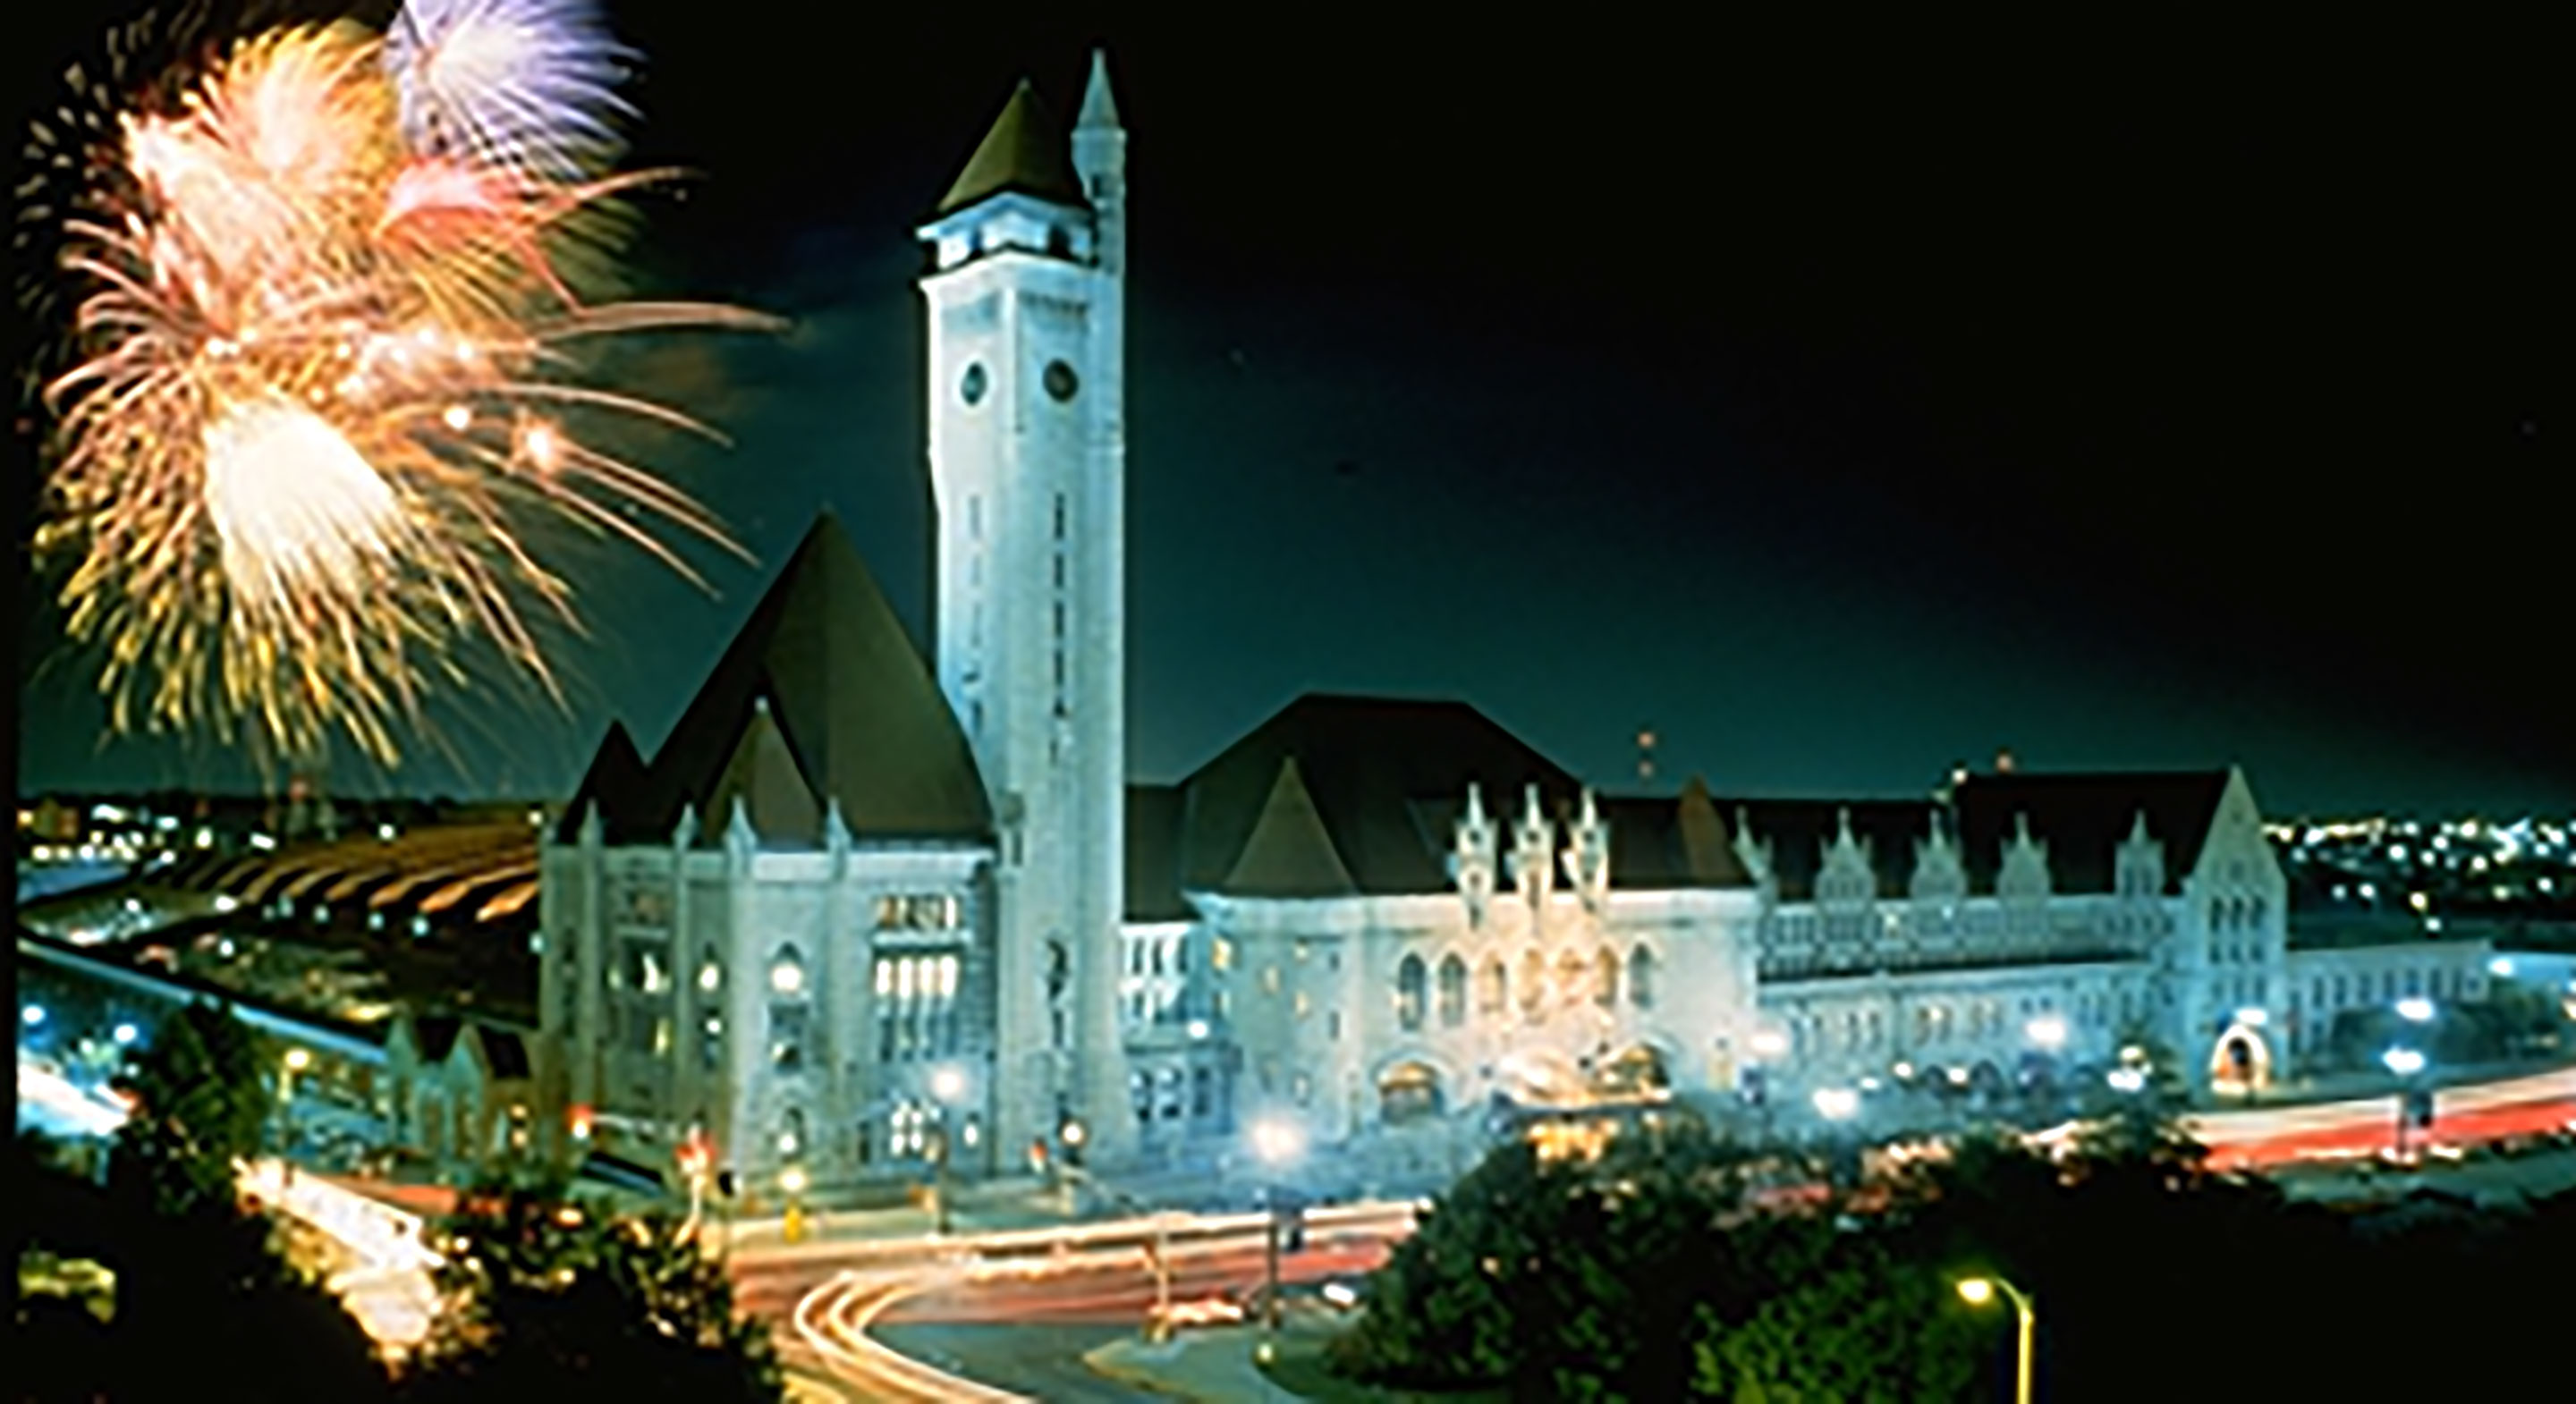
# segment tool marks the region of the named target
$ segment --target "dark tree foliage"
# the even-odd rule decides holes
[[[164,1212],[149,1194],[104,1192],[21,1155],[12,1179],[26,1187],[31,1242],[68,1256],[94,1257],[115,1273],[114,1312],[107,1324],[22,1300],[21,1399],[138,1402],[222,1397],[320,1404],[385,1398],[389,1382],[370,1340],[326,1288],[291,1266],[278,1250],[270,1223],[225,1199],[200,1199],[182,1212]]]
[[[2424,1193],[2395,1208],[2358,1214],[2291,1202],[2271,1181],[2208,1173],[2204,1155],[2150,1099],[2054,1161],[2003,1138],[1967,1141],[1946,1164],[1908,1176],[1878,1209],[1794,1215],[1748,1204],[1743,1156],[1712,1144],[1621,1142],[1596,1166],[1543,1165],[1526,1146],[1501,1149],[1445,1196],[1376,1278],[1368,1311],[1333,1347],[1336,1367],[1361,1379],[1422,1387],[1501,1387],[1519,1396],[1576,1399],[1701,1397],[1741,1404],[1866,1404],[2008,1397],[2015,1328],[2007,1304],[1972,1309],[1954,1291],[1960,1277],[1999,1274],[2038,1301],[2038,1384],[2043,1397],[2096,1401],[2265,1398],[2499,1397],[2530,1375],[2533,1347],[2563,1335],[2568,1265],[2576,1262],[2576,1193],[2521,1208],[2487,1208]]]
[[[110,1169],[112,1183],[157,1213],[183,1215],[236,1201],[232,1162],[255,1155],[275,1104],[256,1036],[223,1006],[198,1001],[163,1021],[150,1046],[132,1059],[116,1086],[134,1098],[134,1112],[118,1134]]]
[[[406,1398],[430,1404],[451,1400],[594,1397],[721,1404],[782,1399],[782,1378],[766,1329],[735,1312],[729,1279],[668,1214],[609,1219],[565,1198],[560,1185],[495,1183],[472,1192],[446,1246],[440,1288],[454,1304],[425,1344],[403,1385]]]

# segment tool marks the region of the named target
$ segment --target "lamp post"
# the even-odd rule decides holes
[[[2420,1050],[2401,1046],[2388,1048],[2382,1055],[2383,1064],[2401,1080],[2395,1129],[2395,1158],[2402,1163],[2408,1155],[2407,1133],[2413,1110],[2414,1077],[2422,1072],[2426,1064],[2426,1057]]]
[[[2015,1404],[2029,1404],[2032,1399],[2035,1311],[2031,1298],[2000,1277],[1970,1277],[1957,1282],[1957,1292],[1971,1306],[1985,1306],[2000,1292],[2012,1302],[2017,1314],[2017,1354],[2015,1384]]]
[[[1302,1134],[1294,1122],[1273,1119],[1260,1122],[1253,1129],[1254,1150],[1265,1168],[1267,1213],[1265,1244],[1266,1288],[1262,1303],[1261,1334],[1256,1350],[1257,1358],[1266,1364],[1275,1354],[1274,1336],[1280,1325],[1280,1274],[1284,1211],[1282,1177],[1302,1149]]]
[[[309,1067],[311,1054],[301,1047],[287,1049],[282,1060],[279,1079],[278,1116],[278,1149],[282,1183],[291,1182],[292,1170],[292,1102],[294,1078]]]
[[[947,1180],[951,1154],[951,1136],[950,1119],[953,1105],[964,1095],[965,1076],[955,1067],[941,1067],[931,1077],[931,1088],[937,1113],[932,1140],[933,1168],[932,1198],[935,1236],[945,1237],[950,1230],[950,1205]]]
[[[802,1241],[805,1233],[805,1223],[801,1197],[808,1184],[806,1173],[800,1165],[790,1164],[779,1175],[779,1185],[787,1200],[782,1227],[784,1240],[790,1244]]]

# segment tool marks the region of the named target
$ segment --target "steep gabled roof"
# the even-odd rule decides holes
[[[1281,898],[1313,898],[1355,895],[1357,887],[1340,857],[1300,776],[1297,760],[1292,754],[1283,761],[1274,785],[1236,861],[1219,889],[1228,895]]]
[[[597,805],[604,823],[612,816],[633,812],[647,787],[647,767],[622,721],[613,721],[557,827],[559,841],[576,841],[588,807]]]
[[[644,797],[608,823],[617,842],[667,842],[684,806],[695,805],[704,840],[713,842],[730,816],[717,806],[737,793],[751,796],[755,826],[764,840],[810,844],[821,842],[821,814],[836,799],[853,838],[985,838],[992,832],[987,796],[968,744],[926,664],[837,520],[827,512],[818,519],[716,665],[654,759]],[[812,802],[796,804],[781,751]],[[774,741],[756,732],[774,726]]]
[[[765,697],[761,697],[702,813],[702,821],[716,832],[729,826],[737,805],[755,834],[766,836],[796,836],[821,833],[824,807],[816,801],[772,717]]]
[[[1597,809],[1610,830],[1611,886],[1622,891],[1745,886],[1751,881],[1735,852],[1728,826],[1714,807],[1704,783],[1695,777],[1685,785],[1680,797],[1603,796]]]
[[[1030,83],[1023,79],[936,209],[942,217],[1004,192],[1024,193],[1079,207],[1088,208],[1079,177],[1072,166],[1067,137]]]
[[[1188,891],[1225,891],[1291,760],[1332,852],[1361,894],[1428,893],[1449,890],[1446,858],[1451,838],[1442,815],[1455,812],[1471,782],[1481,785],[1490,811],[1508,828],[1527,784],[1537,783],[1551,812],[1572,804],[1580,789],[1570,775],[1471,707],[1455,702],[1309,694],[1297,699],[1186,779],[1180,883]]]
[[[2004,845],[2014,836],[2016,815],[2027,814],[2032,835],[2047,846],[2053,890],[2060,892],[2105,892],[2114,890],[2116,853],[2142,810],[2151,836],[2163,845],[2167,891],[2173,893],[2195,865],[2229,780],[2229,771],[1972,775],[1954,793],[1964,863],[1974,885],[1990,891]]]

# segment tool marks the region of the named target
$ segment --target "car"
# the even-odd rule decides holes
[[[1207,1326],[1239,1323],[1247,1317],[1245,1307],[1221,1297],[1209,1297],[1201,1299],[1171,1303],[1163,1309],[1162,1320],[1169,1326]]]

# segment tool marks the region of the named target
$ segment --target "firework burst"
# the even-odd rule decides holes
[[[578,628],[570,587],[531,544],[530,524],[552,519],[632,542],[688,575],[686,562],[641,523],[658,520],[731,548],[723,528],[686,496],[577,436],[574,415],[600,411],[698,430],[673,410],[574,378],[576,343],[602,334],[687,327],[770,327],[768,318],[699,304],[581,304],[553,266],[567,224],[643,176],[566,176],[566,152],[598,149],[582,124],[551,145],[524,125],[507,142],[443,140],[442,131],[498,131],[491,113],[531,111],[524,93],[568,92],[560,75],[606,71],[539,44],[539,80],[496,60],[434,69],[435,92],[373,32],[342,24],[275,29],[241,41],[162,100],[117,114],[114,158],[62,220],[60,267],[79,289],[69,322],[78,359],[43,388],[57,446],[39,549],[74,559],[62,593],[73,638],[104,646],[103,686],[117,728],[247,730],[283,759],[312,758],[339,736],[390,763],[428,684],[465,681],[457,658],[482,642],[552,693],[555,679],[526,611]],[[572,7],[438,2],[415,33],[461,33],[498,15],[574,13]],[[480,126],[441,116],[415,131],[405,118],[428,102],[440,113],[483,113]]]

